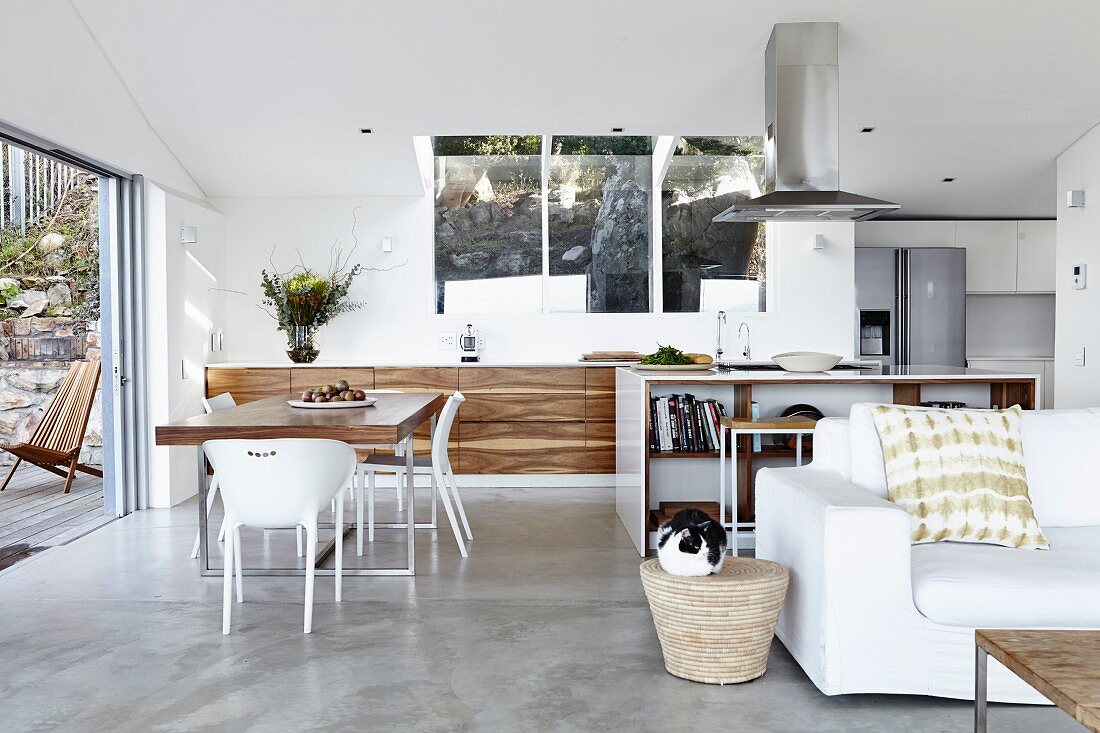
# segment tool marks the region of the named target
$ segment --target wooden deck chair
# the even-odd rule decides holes
[[[0,445],[0,448],[16,456],[17,460],[0,489],[4,491],[22,460],[29,462],[66,479],[64,493],[69,492],[77,470],[99,477],[103,475],[101,470],[79,463],[79,456],[100,377],[101,366],[98,358],[87,361],[77,361],[73,363],[49,406],[28,442],[14,445]]]

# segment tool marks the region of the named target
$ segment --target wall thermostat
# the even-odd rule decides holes
[[[1084,264],[1076,264],[1072,266],[1072,289],[1082,290],[1086,288],[1086,280],[1087,266]]]

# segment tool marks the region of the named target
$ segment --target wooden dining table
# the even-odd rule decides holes
[[[344,568],[343,575],[415,575],[415,536],[413,474],[413,431],[426,422],[434,423],[434,416],[445,404],[445,395],[439,391],[414,393],[377,393],[368,395],[376,400],[373,405],[342,409],[313,409],[292,407],[287,402],[300,396],[271,397],[155,427],[156,444],[160,446],[198,446],[198,478],[201,575],[220,575],[222,570],[209,568],[207,505],[207,462],[201,447],[207,440],[242,439],[310,438],[337,440],[354,446],[373,445],[404,445],[406,461],[405,481],[406,501],[407,567],[385,568]],[[247,575],[304,575],[304,568],[265,568],[245,568]],[[344,537],[334,537],[317,555],[317,573],[331,575],[335,570],[319,567]]]

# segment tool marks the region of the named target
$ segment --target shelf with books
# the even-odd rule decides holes
[[[727,415],[725,405],[713,398],[697,398],[692,393],[653,395],[650,399],[649,433],[649,449],[652,455],[663,457],[674,454],[685,456],[696,454],[717,456],[720,420]]]
[[[649,459],[682,458],[718,458],[718,450],[712,451],[695,451],[691,452],[675,451],[656,451],[651,449],[649,453]],[[753,458],[794,458],[796,454],[794,450],[784,446],[767,446],[758,451],[752,451]],[[803,451],[803,458],[808,459],[812,457],[812,449],[808,444]],[[744,457],[746,452],[741,450],[740,455]],[[727,456],[731,454],[727,447]]]

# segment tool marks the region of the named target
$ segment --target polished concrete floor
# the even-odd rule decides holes
[[[666,674],[637,574],[639,560],[615,517],[611,489],[469,489],[464,492],[475,535],[468,560],[461,560],[449,534],[420,531],[417,578],[346,578],[342,604],[332,602],[332,578],[318,579],[314,634],[302,635],[300,578],[246,577],[246,602],[235,606],[233,634],[220,634],[221,580],[197,575],[197,561],[188,560],[195,528],[195,506],[140,512],[18,565],[0,577],[0,731],[645,731],[696,730],[753,731],[970,731],[972,706],[964,702],[885,696],[823,697],[777,643],[766,676],[746,685],[716,687],[683,681]],[[990,732],[1079,731],[1072,719],[1054,708],[993,706]],[[288,544],[293,555],[293,536],[286,532],[270,542]]]

